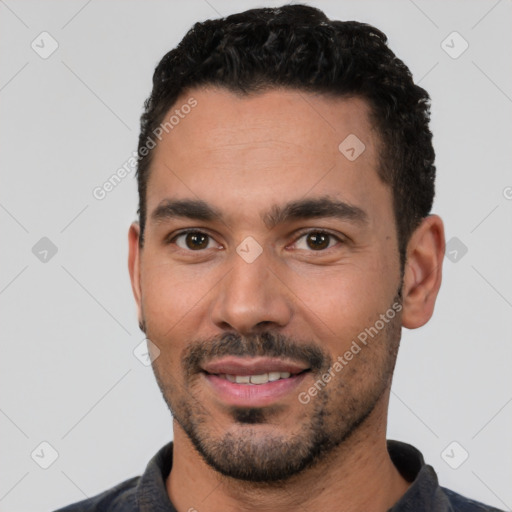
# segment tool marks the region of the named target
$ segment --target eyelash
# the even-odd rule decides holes
[[[335,239],[337,242],[342,244],[346,242],[346,240],[338,235],[333,234],[329,231],[322,229],[307,229],[309,230],[302,231],[297,234],[297,237],[293,243],[294,245],[302,238],[310,234],[315,234],[326,235],[330,237],[330,239]],[[165,243],[168,244],[175,244],[176,239],[181,236],[185,236],[189,234],[200,234],[205,235],[211,239],[215,241],[215,238],[207,232],[195,229],[189,229],[174,234],[170,237],[166,238]],[[311,249],[307,252],[319,252],[317,253],[325,252],[334,247],[334,246],[325,249],[321,249],[317,251]],[[200,249],[195,251],[190,249],[184,249],[178,246],[179,249],[188,252],[201,252],[206,249]]]

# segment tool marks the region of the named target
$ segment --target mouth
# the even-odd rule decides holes
[[[292,394],[306,376],[311,370],[303,364],[271,358],[250,358],[229,357],[203,365],[202,372],[211,390],[217,399],[228,405],[244,407],[261,407],[272,404],[283,399]]]
[[[220,374],[216,374],[220,378],[224,378],[230,382],[239,384],[260,385],[265,384],[269,382],[274,382],[283,379],[287,379],[293,376],[300,375],[298,374],[292,374],[289,372],[279,372],[276,371],[272,372],[264,373],[256,375],[242,375]]]

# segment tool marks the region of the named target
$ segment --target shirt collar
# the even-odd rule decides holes
[[[431,466],[425,464],[424,459],[420,451],[408,444],[388,439],[387,446],[391,460],[404,478],[412,484],[406,492],[400,499],[388,512],[405,512],[411,510],[418,512],[435,510],[439,512],[448,512],[452,510],[448,500],[439,485],[436,473]],[[148,464],[137,485],[136,492],[136,498],[139,512],[176,512],[167,494],[166,481],[172,467],[173,442],[170,442],[160,449]]]
[[[166,480],[172,468],[173,446],[173,442],[170,442],[160,449],[154,457],[149,462],[137,485],[136,492],[137,507],[139,512],[176,512],[172,504],[167,493],[166,484]]]
[[[410,487],[392,508],[387,512],[404,512],[412,510],[416,512],[425,512],[434,510],[437,512],[448,512],[452,510],[451,506],[446,496],[439,485],[437,476],[433,468],[425,463],[423,456],[420,451],[411,445],[398,441],[388,440],[387,443],[388,452],[393,463],[404,478],[411,483]]]

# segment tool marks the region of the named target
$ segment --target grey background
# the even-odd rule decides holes
[[[127,269],[127,228],[136,215],[137,197],[133,171],[101,201],[91,193],[129,159],[136,147],[141,106],[150,91],[153,68],[195,22],[261,5],[276,6],[282,2],[170,1],[28,1],[0,0],[0,111],[1,160],[0,219],[2,224],[0,279],[1,343],[0,374],[0,512],[48,510],[91,496],[127,478],[140,474],[153,454],[172,437],[171,418],[150,371],[132,353],[145,337],[139,332]],[[388,35],[391,48],[408,64],[416,80],[431,93],[433,105],[432,127],[437,156],[438,178],[434,211],[444,218],[451,259],[445,258],[444,280],[433,319],[422,329],[404,332],[391,399],[388,437],[414,443],[436,469],[442,485],[509,511],[512,505],[512,371],[512,321],[512,199],[512,75],[510,65],[512,6],[510,1],[401,1],[311,2],[336,19],[358,19],[375,25]],[[45,30],[58,42],[58,49],[45,60],[31,48],[31,42],[50,48],[38,35]],[[465,43],[451,32],[457,31],[470,45],[463,54],[453,59],[445,50],[458,53]],[[52,461],[45,440],[59,453],[47,470],[39,466]],[[462,461],[463,449],[470,455],[457,470],[449,467]],[[58,248],[54,256],[45,240],[45,236]]]

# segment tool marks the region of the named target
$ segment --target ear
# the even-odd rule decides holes
[[[442,266],[445,248],[444,226],[441,218],[436,215],[430,215],[424,219],[412,235],[407,247],[407,255],[404,273],[404,281],[402,289],[403,304],[402,325],[410,329],[418,328],[427,323],[432,316],[436,299],[440,288],[442,277]]]
[[[139,326],[142,321],[141,290],[140,281],[140,249],[139,245],[140,227],[138,222],[133,222],[130,227],[128,235],[129,247],[128,265],[132,289],[137,305]]]

